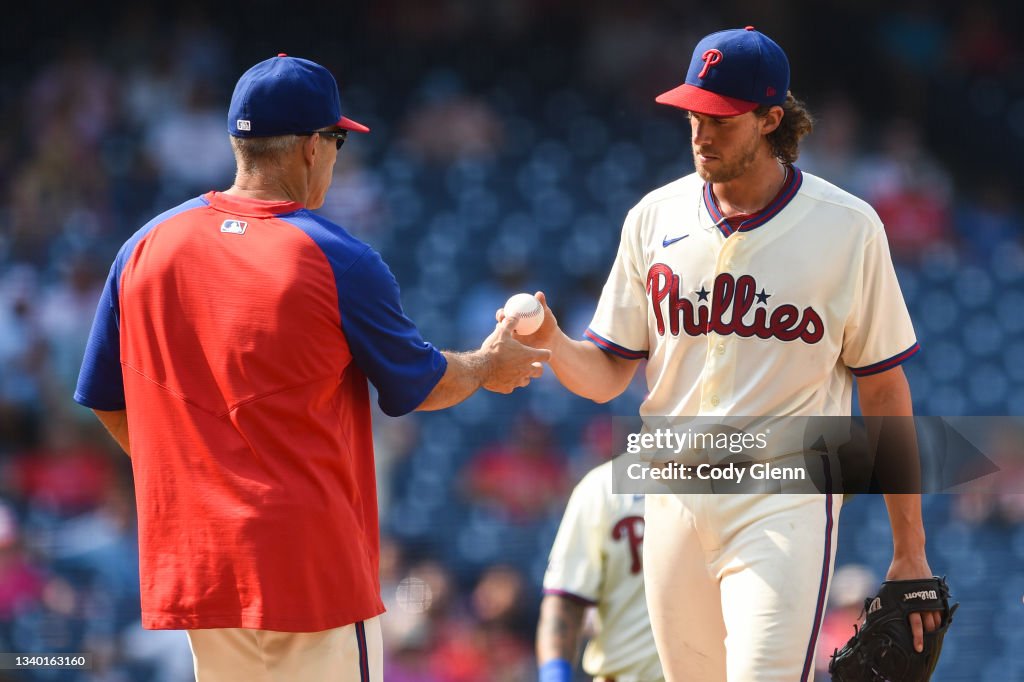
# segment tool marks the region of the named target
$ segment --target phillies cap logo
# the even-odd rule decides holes
[[[701,57],[705,64],[704,66],[698,75],[698,79],[703,79],[705,77],[712,67],[716,65],[722,61],[723,57],[722,53],[716,49],[709,49],[705,51]]]

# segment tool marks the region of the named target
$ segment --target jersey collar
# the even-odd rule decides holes
[[[289,201],[272,201],[252,199],[230,195],[215,191],[211,191],[203,195],[202,199],[212,207],[230,214],[252,217],[262,217],[267,218],[295,212],[304,208],[301,203]]]
[[[763,225],[781,212],[794,198],[802,185],[802,173],[796,166],[789,166],[790,172],[785,183],[771,202],[758,212],[745,217],[735,230],[721,212],[713,193],[711,183],[705,183],[703,190],[703,199],[706,210],[723,235],[727,237],[735,231],[744,232],[752,230]]]

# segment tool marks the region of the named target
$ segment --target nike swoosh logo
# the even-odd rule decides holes
[[[671,239],[667,237],[663,238],[663,247],[667,247],[674,243],[684,239],[689,236],[688,234],[682,236]]]

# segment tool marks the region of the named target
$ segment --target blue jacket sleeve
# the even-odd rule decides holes
[[[120,257],[112,266],[99,301],[86,349],[74,397],[75,401],[89,408],[110,411],[125,409],[125,402],[122,369],[120,360],[118,284]]]
[[[417,408],[434,388],[446,371],[447,360],[433,345],[424,341],[415,325],[403,312],[398,283],[388,267],[374,250],[368,248],[345,272],[338,283],[341,325],[356,363],[378,390],[380,408],[391,417],[405,414]]]

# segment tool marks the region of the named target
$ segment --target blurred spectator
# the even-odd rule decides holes
[[[462,159],[493,158],[504,141],[505,132],[498,116],[486,101],[464,93],[457,77],[447,72],[437,72],[425,78],[422,96],[425,102],[410,110],[402,127],[401,139],[414,156],[431,163],[446,165]]]
[[[887,14],[881,19],[879,31],[883,40],[884,47],[890,58],[897,63],[918,72],[929,72],[942,62],[949,31],[948,25],[941,21],[934,6],[925,0],[914,0],[904,7]]]
[[[85,252],[69,256],[60,263],[61,279],[42,291],[39,307],[39,318],[40,330],[47,340],[49,355],[49,373],[52,379],[52,385],[48,387],[49,398],[48,402],[52,410],[83,417],[82,421],[91,425],[95,418],[89,412],[67,404],[66,397],[74,392],[87,338],[95,313],[105,275],[98,265],[98,260]]]
[[[217,28],[217,22],[211,17],[207,6],[200,2],[183,3],[175,16],[175,24],[172,31],[173,41],[171,50],[174,54],[182,76],[188,81],[227,82],[232,71],[226,67],[229,63],[229,44],[224,38],[223,32]]]
[[[394,472],[411,457],[419,436],[419,425],[415,419],[401,419],[389,417],[383,414],[375,401],[372,406],[373,418],[373,435],[377,488],[378,507],[381,518],[387,518],[391,505]]]
[[[1024,428],[1013,422],[1000,420],[997,428],[987,434],[986,442],[982,450],[998,469],[998,473],[984,476],[965,485],[966,491],[956,496],[955,512],[958,518],[971,524],[984,524],[1001,525],[1011,529],[1019,527],[1024,521]]]
[[[45,441],[35,448],[23,451],[16,456],[8,473],[12,487],[41,515],[55,520],[64,519],[97,507],[111,488],[114,471],[113,461],[110,455],[79,439],[75,431],[58,422],[50,422],[45,431]]]
[[[568,300],[562,303],[562,307],[556,307],[553,311],[567,335],[575,339],[583,338],[584,333],[593,319],[595,306],[603,287],[607,273],[581,275],[578,288]]]
[[[168,47],[162,50],[156,50],[147,61],[135,61],[124,77],[122,88],[122,106],[125,115],[133,126],[147,129],[180,111],[185,107],[184,99],[190,90],[178,70],[179,63],[176,52]]]
[[[10,218],[11,252],[17,258],[40,265],[47,263],[55,247],[69,241],[82,242],[101,238],[109,225],[107,195],[107,177],[101,168],[99,156],[93,148],[77,145],[72,132],[61,121],[47,135],[47,143],[20,169],[10,188]]]
[[[96,146],[108,128],[116,103],[116,80],[111,70],[97,59],[94,50],[80,39],[66,43],[58,60],[38,71],[28,91],[25,103],[29,121],[34,124],[29,131],[37,150],[54,145],[49,135],[64,130],[73,144],[63,148],[64,153],[71,150]]]
[[[338,156],[334,174],[334,180],[326,195],[323,207],[319,210],[320,214],[342,226],[353,235],[361,239],[371,240],[385,226],[386,210],[384,199],[384,190],[380,177],[364,167],[358,153],[354,152]]]
[[[833,653],[836,649],[842,648],[854,633],[853,625],[861,623],[863,616],[864,600],[877,592],[880,583],[868,567],[858,564],[849,564],[835,570],[832,581],[828,599],[828,607],[818,639],[818,647],[815,662],[815,679],[823,682],[832,678],[827,672],[829,662]]]
[[[208,191],[210,187],[228,187],[234,177],[234,160],[228,137],[223,103],[216,99],[206,81],[198,81],[186,91],[184,108],[152,123],[148,128],[146,147],[150,157],[155,162],[162,179],[164,193],[168,198],[188,196]]]
[[[478,582],[471,599],[477,619],[463,618],[449,619],[444,630],[435,630],[436,636],[430,657],[431,670],[439,682],[476,682],[480,680],[495,682],[518,682],[529,679],[533,669],[533,661],[529,641],[511,625],[522,618],[523,576],[510,567],[498,566],[487,570]],[[523,619],[519,627],[526,627]]]
[[[440,682],[430,670],[431,634],[436,631],[431,629],[427,614],[433,606],[432,586],[411,572],[399,582],[380,586],[387,612],[380,621],[386,644],[384,654],[384,679],[390,682]]]
[[[41,377],[46,358],[45,338],[38,319],[37,300],[37,278],[35,270],[28,266],[16,266],[7,270],[6,275],[0,275],[0,371],[0,446],[24,446],[34,442],[36,435],[36,424],[43,407]]]
[[[382,632],[385,643],[384,678],[390,682],[438,682],[429,670],[429,652],[432,646],[433,632],[444,632],[451,593],[450,578],[441,566],[433,562],[421,563],[408,570],[404,564],[401,549],[393,539],[383,536],[381,547],[381,594],[387,611],[381,619]]]
[[[0,642],[8,642],[10,624],[21,613],[31,608],[41,597],[44,581],[43,573],[31,564],[22,547],[17,520],[9,507],[0,500]]]
[[[447,619],[460,619],[465,617],[464,607],[459,601],[459,590],[448,567],[439,561],[430,559],[421,561],[411,566],[399,585],[406,584],[400,595],[396,590],[396,598],[402,607],[408,611],[425,613],[431,625],[431,629],[435,631],[443,630],[443,626]]]
[[[905,182],[899,190],[888,192],[874,201],[874,206],[885,226],[894,260],[905,262],[917,260],[931,245],[949,240],[950,219],[949,209],[940,196],[918,178],[912,178]]]
[[[118,644],[124,660],[134,674],[131,679],[142,679],[152,682],[194,682],[195,679],[191,649],[185,632],[168,630],[146,630],[142,628],[141,622],[137,621],[124,629]]]
[[[623,3],[601,3],[594,6],[586,31],[582,51],[584,83],[595,90],[614,93],[618,97],[630,97],[642,101],[650,100],[656,91],[677,76],[680,69],[684,69],[690,55],[685,47],[703,34],[692,25],[687,25],[684,33],[680,34],[677,26],[656,19],[649,5],[639,2]]]
[[[109,600],[110,616],[118,627],[136,620],[139,609],[138,585],[139,573],[137,545],[136,514],[129,483],[121,478],[110,478],[101,503],[93,509],[63,521],[52,531],[52,544],[45,548],[54,565],[66,573],[87,577],[94,588],[103,592],[103,598]]]
[[[429,560],[413,565],[399,584],[396,594],[397,607],[408,614],[422,614],[424,620],[421,628],[408,630],[402,638],[400,654],[391,662],[399,676],[405,675],[416,681],[417,671],[425,671],[425,678],[443,682],[460,682],[478,679],[488,679],[488,663],[486,652],[476,646],[473,637],[476,627],[464,605],[459,602],[458,590],[448,569],[439,562]]]
[[[480,624],[484,637],[484,645],[491,658],[491,670],[488,680],[513,682],[529,679],[535,669],[532,646],[533,624],[532,613],[526,609],[527,598],[524,576],[511,566],[491,566],[484,572],[472,594],[473,610]]]
[[[860,112],[845,93],[833,93],[826,99],[821,107],[812,111],[815,117],[814,133],[803,142],[797,165],[802,169],[824,178],[841,188],[857,196],[867,196],[871,174],[874,170],[869,164],[861,139],[863,123]]]
[[[593,416],[582,426],[579,444],[572,448],[571,472],[569,478],[573,481],[580,481],[587,472],[621,453],[624,444],[616,441],[615,417],[603,414]]]
[[[956,31],[953,53],[956,60],[967,70],[969,75],[983,76],[992,75],[1000,75],[1010,68],[1017,53],[1014,43],[1007,33],[999,12],[987,2],[974,2],[961,6],[961,16],[954,24]]]
[[[390,640],[385,656],[384,679],[390,682],[443,682],[434,675],[429,666],[429,654],[424,636],[421,631],[409,631]]]
[[[924,113],[929,75],[946,66],[950,30],[947,24],[940,19],[937,9],[928,0],[912,0],[907,6],[884,13],[879,21],[878,31],[883,50],[885,67],[891,76],[888,80],[889,85],[890,107],[905,115],[920,115]]]
[[[984,262],[989,253],[1010,241],[1024,239],[1024,220],[1007,184],[1002,178],[994,177],[980,184],[976,190],[963,198],[956,208],[954,225],[959,239],[964,248],[976,261]]]
[[[106,197],[107,178],[100,164],[99,147],[116,110],[115,81],[109,69],[100,63],[83,44],[73,42],[66,46],[60,59],[42,70],[30,85],[25,102],[26,111],[25,134],[31,145],[31,154],[17,172],[9,189],[11,248],[16,257],[42,264],[49,258],[53,240],[66,234],[75,239],[94,238],[105,231],[110,207]]]
[[[442,0],[424,0],[420,2],[408,3],[401,0],[387,0],[373,4],[372,18],[382,37],[393,38],[402,45],[420,45],[447,38],[452,39],[466,29],[464,3],[455,3]]]
[[[91,614],[84,609],[82,595],[76,587],[63,577],[51,577],[43,584],[40,594],[40,599],[18,614],[11,627],[10,642],[13,651],[59,653],[72,653],[81,651]]]
[[[529,273],[525,268],[512,267],[507,270],[495,275],[491,280],[474,287],[465,294],[457,312],[456,322],[459,332],[460,343],[464,345],[478,342],[492,332],[496,323],[495,313],[513,294],[523,292],[530,282]]]
[[[517,416],[508,441],[492,443],[486,446],[473,456],[464,474],[464,487],[467,496],[473,503],[492,509],[508,522],[523,524],[548,515],[563,504],[568,490],[568,483],[565,456],[556,448],[550,426],[526,412]]]
[[[481,577],[472,594],[472,608],[478,619],[485,628],[499,631],[510,636],[533,637],[532,623],[525,607],[526,601],[524,576],[515,568],[505,565],[496,565],[488,568]]]
[[[947,174],[925,150],[921,141],[919,129],[908,119],[895,119],[888,124],[882,134],[882,153],[867,162],[874,169],[872,181],[867,190],[867,199],[884,223],[894,261],[914,262],[933,244],[952,241],[951,182]]]
[[[478,680],[491,679],[490,674],[497,671],[497,665],[487,649],[487,643],[483,632],[477,628],[475,624],[467,620],[448,622],[444,631],[439,631],[430,649],[429,660],[429,669],[439,682],[477,682]]]

